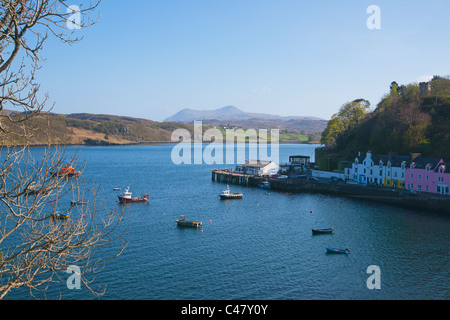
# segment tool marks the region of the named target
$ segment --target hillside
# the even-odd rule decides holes
[[[16,119],[23,117],[22,113],[3,109],[1,122],[2,126],[12,133],[0,135],[2,145],[23,145],[27,144],[34,145],[59,144],[76,145],[80,144],[97,145],[118,145],[123,144],[146,143],[171,142],[172,131],[181,128],[187,129],[193,135],[193,124],[173,122],[156,122],[151,120],[122,116],[100,114],[78,113],[68,115],[44,112],[22,123],[12,123],[7,116]],[[203,130],[213,127],[217,127],[225,133],[224,127],[267,129],[280,129],[280,143],[306,143],[317,142],[327,121],[307,120],[297,120],[281,121],[253,119],[248,121],[238,120],[231,125],[228,120],[204,121]],[[23,137],[24,129],[33,134],[30,138]],[[306,133],[301,130],[306,127],[310,128],[315,133]]]
[[[332,140],[324,136],[330,133],[331,120],[323,134],[323,142],[327,144],[327,156],[332,154],[342,160],[352,160],[358,151],[364,152],[369,150],[376,154],[387,154],[392,151],[402,155],[408,155],[412,153],[420,153],[424,156],[431,157],[442,157],[446,161],[450,161],[450,77],[435,76],[429,83],[399,85],[395,82],[391,83],[390,90],[381,100],[373,111],[368,113],[356,124],[340,131],[338,125],[334,133],[336,138],[331,145]]]
[[[23,127],[26,127],[28,131],[33,133],[32,137],[28,139],[15,134],[1,135],[2,145],[28,144],[33,145],[58,144],[86,144],[99,145],[164,142],[170,142],[172,133],[175,129],[184,128],[192,132],[193,125],[167,122],[168,123],[161,123],[144,119],[106,115],[89,114],[85,113],[64,115],[52,113],[42,113],[22,123],[13,123],[4,117],[1,124],[9,129],[8,130],[18,134],[23,133]],[[5,111],[1,114],[9,114],[12,118],[21,116],[21,113]]]

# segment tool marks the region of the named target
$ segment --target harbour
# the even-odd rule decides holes
[[[435,195],[437,194],[412,193],[406,190],[381,188],[341,183],[332,183],[327,179],[318,180],[296,179],[282,179],[252,175],[247,175],[229,170],[220,170],[214,169],[211,174],[211,180],[229,184],[236,184],[251,187],[257,187],[261,182],[266,181],[270,184],[270,189],[281,192],[294,193],[317,193],[341,197],[345,197],[367,201],[386,203],[402,207],[415,208],[450,213],[450,198],[447,196]]]
[[[103,300],[126,300],[143,299],[158,300],[278,300],[329,299],[449,299],[449,289],[447,244],[450,240],[448,232],[450,222],[446,213],[396,206],[320,193],[290,192],[274,185],[269,189],[258,188],[258,180],[247,177],[229,177],[230,181],[212,181],[212,172],[217,165],[175,165],[169,160],[173,145],[129,146],[83,147],[79,149],[81,159],[87,161],[82,176],[100,184],[97,196],[108,210],[123,210],[123,219],[117,231],[126,233],[127,245],[121,256],[107,262],[96,278],[99,284],[108,285]],[[87,289],[68,290],[65,283],[50,286],[46,293],[48,299],[93,299]],[[134,194],[149,193],[147,202],[122,205],[118,202],[119,187],[124,191],[128,186]],[[280,161],[288,161],[290,154],[310,154],[315,145],[280,145]],[[382,273],[380,290],[369,290],[365,284],[369,276],[365,271],[372,265],[379,266]],[[186,220],[202,222],[202,228],[181,228],[174,222],[185,214]],[[226,189],[228,182],[231,192],[243,193],[243,200],[221,200],[219,194]],[[58,211],[63,212],[71,207],[72,196],[58,201]],[[97,253],[107,256],[120,248],[120,243],[112,245]],[[29,290],[17,290],[9,298],[27,299]],[[329,254],[326,247],[351,250],[349,254]],[[334,232],[316,235],[311,232],[317,228],[333,228]],[[94,196],[92,192],[85,191],[83,199],[94,205]]]

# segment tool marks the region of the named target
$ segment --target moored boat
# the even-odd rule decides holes
[[[74,205],[83,204],[87,204],[90,202],[87,200],[71,200],[71,204]]]
[[[61,213],[58,211],[57,211],[52,214],[53,218],[58,219],[68,219],[69,217],[69,213],[67,212]]]
[[[78,176],[82,173],[74,168],[68,164],[67,165],[61,168],[60,170],[52,172],[51,173],[52,176],[57,176],[74,177]]]
[[[243,194],[241,193],[231,193],[231,192],[228,185],[227,184],[227,189],[221,192],[219,195],[221,199],[241,199],[243,198]]]
[[[129,192],[129,187],[125,189],[125,190],[122,194],[118,195],[119,202],[123,203],[140,202],[145,202],[148,200],[149,196],[150,195],[146,194],[140,197],[133,197],[131,192]]]
[[[259,186],[257,187],[264,189],[270,189],[270,183],[267,181],[263,181],[257,185]]]
[[[329,234],[333,232],[335,230],[332,228],[325,228],[321,229],[312,229],[312,233],[315,234]]]
[[[350,251],[347,246],[345,249],[338,248],[326,247],[327,252],[332,253],[345,254],[350,253]]]
[[[184,215],[181,215],[179,219],[176,220],[177,224],[177,226],[183,227],[200,228],[202,227],[202,222],[192,221],[190,221],[186,220]]]

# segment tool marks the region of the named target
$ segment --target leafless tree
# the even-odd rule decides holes
[[[105,261],[121,253],[126,242],[116,228],[123,217],[115,211],[106,210],[97,197],[98,187],[93,187],[94,192],[90,204],[60,206],[62,199],[83,199],[85,187],[80,176],[69,177],[67,171],[62,174],[55,174],[65,164],[76,167],[78,155],[66,155],[66,149],[50,146],[41,154],[31,151],[28,146],[14,147],[2,145],[0,152],[0,299],[4,298],[14,289],[26,287],[35,298],[40,291],[45,298],[45,291],[51,283],[65,281],[64,274],[69,266],[75,265],[80,269],[79,280],[95,295],[103,295],[105,286],[94,288],[93,282]],[[0,0],[0,137],[14,133],[5,124],[20,123],[24,129],[22,135],[29,136],[34,132],[25,126],[24,121],[38,114],[47,107],[48,97],[39,98],[39,84],[36,80],[36,74],[43,62],[39,54],[49,36],[56,37],[65,43],[72,44],[80,40],[75,34],[79,30],[95,24],[98,20],[97,9],[100,1],[69,6],[65,0]],[[124,241],[116,252],[108,257],[97,258],[96,251],[120,238]],[[61,212],[59,207],[67,207]],[[14,114],[6,110],[14,110]]]

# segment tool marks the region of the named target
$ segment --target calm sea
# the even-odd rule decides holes
[[[89,183],[99,185],[100,195],[108,209],[122,208],[117,199],[116,187],[124,188],[128,186],[135,195],[150,194],[148,204],[138,203],[125,205],[124,219],[118,231],[125,231],[129,243],[121,256],[106,262],[104,269],[96,278],[97,283],[108,286],[103,299],[187,299],[237,300],[310,299],[449,299],[449,240],[450,220],[447,215],[434,212],[418,211],[380,204],[315,194],[284,195],[277,192],[231,185],[232,192],[243,192],[244,200],[222,201],[217,196],[227,185],[211,181],[211,169],[233,168],[233,165],[174,165],[171,160],[172,144],[144,146],[79,147],[79,162],[85,161],[86,198],[90,198]],[[52,285],[46,293],[49,299],[91,299],[92,295],[83,287],[79,290],[69,290],[64,284]],[[305,155],[314,157],[314,145],[280,145],[280,162],[287,162],[289,155]],[[373,265],[380,267],[380,289],[369,290],[367,286],[367,268]],[[179,229],[174,221],[181,215],[203,222],[203,229]],[[345,255],[326,254],[325,246],[348,247],[352,253]],[[313,236],[310,229],[319,227],[334,227],[334,234]],[[10,299],[29,299],[28,290],[21,290],[10,295]],[[113,246],[103,252],[107,254],[117,249]],[[69,200],[60,202],[61,206],[70,206]]]

